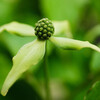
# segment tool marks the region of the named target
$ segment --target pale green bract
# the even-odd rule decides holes
[[[70,26],[68,21],[66,20],[64,21],[53,21],[53,24],[55,28],[55,32],[54,35],[59,36],[60,35],[64,35],[69,38],[72,38],[72,34],[70,30]]]
[[[13,59],[13,66],[6,79],[3,85],[1,93],[4,97],[7,93],[8,91],[8,90],[13,84],[22,74],[23,73],[27,70],[28,70],[30,66],[37,64],[43,57],[45,52],[45,41],[40,42],[42,41],[36,39],[36,40],[25,45],[21,48],[17,54]]]
[[[100,48],[99,48],[96,46],[92,44],[87,41],[83,41],[71,39],[58,37],[51,37],[50,40],[52,42],[59,47],[63,48],[64,49],[68,49],[72,50],[70,49],[75,50],[79,50],[83,48],[90,48],[95,50],[99,52],[100,52]]]
[[[35,35],[34,32],[34,27],[30,26],[31,25],[24,24],[17,22],[12,22],[7,24],[6,24],[0,27],[0,33],[4,31],[5,30],[12,34],[14,34],[22,36],[34,36]]]

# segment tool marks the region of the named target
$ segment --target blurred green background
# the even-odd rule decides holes
[[[16,21],[34,26],[37,21],[42,18],[46,17],[52,20],[60,21],[63,20],[68,20],[70,24],[70,28],[74,39],[91,41],[90,42],[92,43],[99,46],[100,40],[100,24],[99,26],[100,20],[100,0],[0,0],[0,26],[7,23],[14,21]],[[56,47],[53,47],[51,53],[48,57],[48,61],[51,83],[50,81],[51,86],[52,96],[53,100],[100,100],[100,90],[95,89],[95,88],[91,89],[92,86],[95,82],[100,80],[100,54],[94,51],[89,49],[85,49],[78,51],[68,51],[62,50]],[[12,57],[16,54],[20,47],[29,42],[35,39],[34,37],[21,37],[9,34],[10,33],[4,32],[2,33],[4,34],[0,34],[0,90],[5,79],[12,66]],[[28,80],[22,77],[22,78],[15,83],[9,91],[6,97],[4,97],[0,95],[0,100],[42,100],[36,91],[34,84],[33,85],[26,81]],[[34,79],[39,82],[39,85],[44,84],[44,80],[43,67],[42,61],[37,65],[38,67],[31,73]],[[99,81],[96,88],[100,86],[100,85]]]

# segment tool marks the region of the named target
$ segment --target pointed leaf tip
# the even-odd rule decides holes
[[[42,41],[36,40],[34,41],[29,43],[23,46],[19,51],[15,57],[14,55],[13,62],[13,66],[6,79],[3,85],[1,92],[1,93],[4,97],[7,93],[9,89],[19,77],[33,65],[37,64],[43,57],[45,52],[45,41]]]
[[[87,41],[83,41],[71,39],[58,37],[51,37],[49,40],[59,47],[61,47],[63,49],[78,50],[79,50],[83,48],[90,48],[95,50],[99,52],[100,52],[100,48],[92,44]]]

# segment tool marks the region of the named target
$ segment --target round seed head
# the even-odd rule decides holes
[[[35,30],[35,34],[39,39],[44,40],[49,39],[49,37],[51,37],[53,35],[54,31],[54,27],[51,21],[47,18],[44,18],[40,20],[36,23],[35,27],[36,25]]]

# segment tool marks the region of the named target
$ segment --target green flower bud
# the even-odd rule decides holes
[[[35,34],[38,38],[42,40],[46,40],[50,38],[54,32],[54,27],[51,21],[47,18],[44,18],[40,20],[35,24]]]

